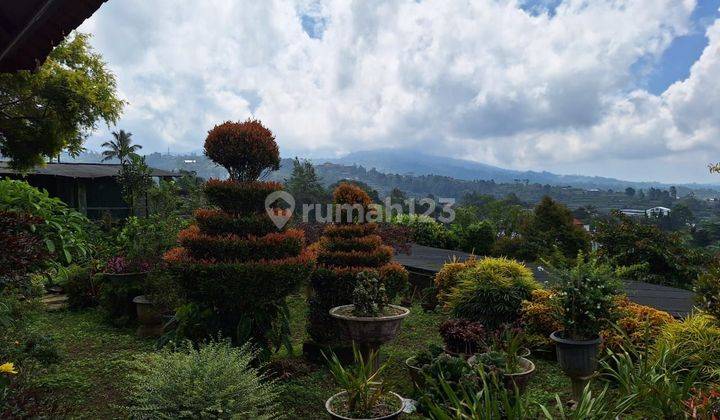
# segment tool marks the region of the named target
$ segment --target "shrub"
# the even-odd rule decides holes
[[[473,267],[478,263],[474,256],[472,256],[464,261],[459,261],[455,256],[452,262],[445,263],[435,276],[434,279],[434,283],[438,296],[438,300],[442,303],[447,303],[447,298],[450,292],[456,285],[458,281],[458,275],[464,270],[468,268]]]
[[[204,147],[205,155],[216,163],[226,168],[232,181],[254,181],[260,177],[265,170],[278,170],[280,161],[279,150],[272,132],[262,125],[261,121],[248,119],[244,122],[226,122],[216,126],[208,132]]]
[[[670,323],[665,325],[659,338],[655,345],[655,352],[660,353],[664,347],[673,349],[671,356],[676,359],[681,367],[690,370],[699,370],[700,374],[699,380],[712,381],[720,381],[720,329],[715,318],[707,314],[697,313],[689,316],[680,322]]]
[[[474,354],[480,351],[486,344],[486,331],[483,325],[478,322],[473,322],[463,319],[450,319],[443,322],[439,327],[439,331],[447,350],[455,353]]]
[[[445,228],[445,226],[429,216],[410,214],[402,214],[394,217],[392,221],[393,223],[410,228],[412,232],[411,237],[412,241],[418,244],[433,247],[449,249],[454,249],[458,243],[458,239],[454,233]]]
[[[496,237],[495,227],[488,221],[483,221],[479,222],[473,223],[462,229],[459,235],[459,248],[464,251],[479,255],[488,255],[492,252],[492,248],[494,244]]]
[[[715,419],[720,418],[720,388],[716,385],[709,390],[695,389],[691,397],[684,402],[686,409],[686,416],[693,419],[698,419],[702,420],[707,419]]]
[[[14,286],[19,286],[18,279],[39,265],[47,254],[43,242],[43,238],[34,231],[34,227],[43,223],[43,219],[25,214],[0,210],[0,279],[15,279]],[[4,285],[0,282],[0,293]]]
[[[145,273],[134,273],[119,276],[104,274],[100,274],[99,299],[100,307],[103,309],[108,320],[117,326],[125,326],[135,321],[137,317],[136,308],[133,299],[137,296],[144,294]]]
[[[377,275],[371,271],[364,271],[358,274],[358,279],[355,287],[353,291],[353,315],[357,317],[376,317],[384,315],[386,305],[388,304],[388,300],[384,284],[382,283]]]
[[[531,271],[522,264],[516,261],[502,258],[485,258],[478,261],[475,265],[460,272],[456,286],[452,288],[446,300],[446,307],[454,316],[480,322],[489,328],[495,328],[504,323],[510,323],[517,319],[521,306],[522,301],[528,298],[533,290],[541,287],[534,278]]]
[[[553,332],[559,330],[562,326],[559,320],[561,317],[561,309],[552,302],[554,293],[548,290],[542,289],[537,289],[532,292],[529,299],[522,302],[520,313],[519,322],[525,332],[526,343],[529,347],[544,350],[554,347],[554,343],[550,340],[549,335]]]
[[[637,304],[632,302],[626,297],[617,296],[614,303],[613,317],[616,321],[614,326],[607,327],[600,334],[604,346],[614,352],[621,352],[623,347],[631,346],[641,351],[651,348],[665,325],[676,322],[674,318],[666,312],[655,309],[651,307]]]
[[[308,278],[314,267],[313,254],[303,250],[304,238],[301,231],[293,230],[281,232],[274,225],[264,209],[265,194],[278,189],[279,184],[255,180],[266,169],[277,168],[279,160],[277,147],[271,133],[257,121],[249,120],[243,123],[226,123],[216,127],[210,132],[205,144],[206,154],[217,163],[226,167],[231,174],[231,181],[209,181],[208,198],[225,209],[202,209],[195,212],[196,224],[178,235],[182,246],[166,252],[164,256],[168,271],[175,279],[178,293],[186,303],[175,312],[178,319],[177,335],[183,337],[187,333],[196,339],[214,335],[220,332],[230,335],[236,345],[251,339],[262,348],[264,357],[271,350],[283,345],[290,348],[288,319],[285,298],[296,290]],[[237,205],[241,200],[255,200]]]
[[[618,294],[620,283],[609,266],[601,264],[593,257],[586,261],[582,253],[577,256],[574,267],[563,269],[551,269],[550,275],[554,290],[557,292],[556,299],[562,310],[561,322],[563,325],[565,338],[576,340],[587,340],[597,336],[611,318],[614,305],[614,296]]]
[[[131,217],[127,218],[115,241],[119,250],[119,254],[133,262],[146,262],[153,266],[160,261],[165,252],[177,244],[176,236],[188,223],[178,215],[152,215],[145,218]]]
[[[281,414],[278,398],[279,392],[276,384],[260,372],[262,367],[254,367],[253,363],[258,355],[257,351],[247,345],[237,348],[233,347],[226,340],[201,344],[197,349],[188,341],[173,350],[167,348],[151,355],[137,365],[138,372],[131,375],[132,381],[126,411],[133,418],[153,419],[158,418],[239,418],[272,419]]]
[[[90,223],[84,216],[69,207],[58,198],[51,198],[46,191],[37,189],[31,186],[27,182],[12,180],[0,180],[0,211],[22,212],[42,219],[37,224],[37,232],[43,240],[49,253],[62,264],[69,264],[75,260],[87,257],[92,251],[87,234]]]
[[[697,306],[702,310],[720,320],[720,268],[714,266],[709,272],[701,274],[696,281],[694,289]]]
[[[326,226],[323,236],[315,245],[317,255],[318,267],[311,277],[311,292],[308,299],[309,313],[308,331],[312,341],[305,348],[322,347],[330,347],[344,344],[344,336],[340,333],[341,329],[338,323],[328,313],[332,307],[351,304],[353,299],[353,292],[358,281],[358,274],[366,271],[367,275],[378,277],[386,291],[389,300],[392,300],[406,289],[409,275],[399,264],[391,262],[393,251],[391,247],[382,245],[377,234],[378,225],[374,223],[340,223]],[[342,183],[334,193],[336,204],[358,204],[363,205],[372,201],[363,190],[355,186]]]
[[[76,310],[96,306],[99,302],[101,275],[95,274],[93,269],[89,266],[71,265],[66,270],[64,274],[65,280],[63,285],[63,289],[68,297],[68,304],[70,308]]]

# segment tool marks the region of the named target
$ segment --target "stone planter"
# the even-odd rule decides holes
[[[410,377],[413,384],[415,388],[419,390],[423,388],[425,383],[424,376],[420,367],[416,366],[416,361],[415,357],[410,357],[405,360],[405,365]]]
[[[503,376],[503,380],[505,388],[511,391],[516,387],[517,387],[519,393],[523,393],[532,377],[533,377],[536,369],[534,362],[524,357],[518,356],[518,363],[523,369],[523,371],[518,373],[505,373]],[[467,360],[470,365],[475,364],[476,356],[474,356]]]
[[[393,413],[385,416],[379,417],[375,417],[364,419],[359,419],[348,417],[343,416],[334,412],[332,409],[334,400],[346,393],[346,391],[343,391],[336,394],[331,397],[326,401],[325,406],[326,410],[332,419],[343,420],[383,420],[396,419],[400,417],[403,411],[404,407],[404,399],[399,395],[393,392],[388,392],[390,394],[398,399],[400,403],[400,408]]]
[[[100,305],[107,313],[109,317],[116,326],[125,326],[132,324],[136,321],[137,313],[136,306],[133,302],[134,297],[142,294],[148,272],[135,272],[122,274],[108,273],[102,273],[102,281],[99,287],[99,299]]]
[[[158,308],[144,295],[140,295],[133,298],[133,303],[135,303],[137,316],[139,325],[137,331],[137,335],[144,338],[149,337],[159,337],[163,332],[163,322],[162,315]]]
[[[354,305],[345,305],[332,308],[329,312],[332,317],[338,319],[343,326],[347,334],[348,338],[358,345],[365,360],[368,360],[371,352],[378,352],[381,345],[394,339],[398,332],[403,319],[409,315],[410,310],[401,306],[393,305],[387,305],[396,310],[399,314],[375,317],[360,317],[354,316],[350,313]],[[375,369],[379,367],[380,358],[379,354],[375,361]]]
[[[561,368],[572,381],[573,391],[574,397],[579,400],[583,390],[589,379],[597,369],[597,362],[600,345],[602,341],[600,337],[590,340],[573,340],[562,338],[562,331],[555,331],[550,336],[556,345],[557,360]]]

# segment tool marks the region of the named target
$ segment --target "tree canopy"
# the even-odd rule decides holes
[[[17,169],[25,170],[43,162],[44,158],[55,156],[66,149],[74,156],[82,150],[83,141],[101,120],[109,125],[117,121],[125,104],[117,95],[115,77],[99,54],[93,51],[89,43],[89,34],[76,33],[61,43],[52,51],[44,64],[35,72],[24,71],[0,74],[0,154],[11,159],[11,166]]]

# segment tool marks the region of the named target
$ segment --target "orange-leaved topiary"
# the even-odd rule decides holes
[[[314,251],[317,255],[317,268],[311,277],[311,293],[308,300],[309,312],[308,330],[311,340],[305,347],[308,356],[315,357],[319,355],[318,349],[326,349],[348,344],[340,327],[328,312],[333,307],[352,303],[352,293],[357,283],[357,274],[363,271],[373,271],[384,284],[388,294],[391,299],[401,294],[407,286],[408,273],[402,266],[392,261],[394,252],[392,247],[386,246],[378,234],[378,225],[358,218],[353,221],[329,225],[324,230],[323,236],[314,245]],[[333,193],[335,205],[358,205],[366,209],[372,202],[369,196],[357,186],[347,183],[341,183]]]
[[[216,126],[209,132],[205,142],[204,149],[206,156],[218,164],[226,168],[232,180],[245,181],[253,181],[257,179],[267,170],[279,170],[280,157],[274,134],[257,120],[249,119],[243,122],[226,122]]]
[[[255,179],[265,169],[275,167],[278,159],[277,147],[271,133],[256,121],[247,121],[241,124],[231,123],[222,124],[211,131],[206,142],[206,153],[218,163],[227,167],[233,178],[229,180],[210,180],[204,185],[207,201],[218,208],[196,210],[195,223],[178,234],[179,247],[167,252],[163,257],[188,303],[177,310],[179,336],[200,340],[219,334],[230,336],[236,344],[251,339],[267,352],[272,348],[288,342],[289,326],[282,315],[286,312],[285,298],[306,281],[314,267],[314,254],[304,249],[304,232],[293,229],[283,231],[277,228],[265,210],[265,196],[283,188],[280,183],[259,181]]]

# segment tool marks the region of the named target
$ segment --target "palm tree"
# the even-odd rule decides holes
[[[102,162],[116,158],[120,160],[121,164],[125,163],[131,156],[136,155],[136,151],[143,147],[140,145],[132,145],[132,138],[131,140],[132,133],[121,130],[118,132],[111,132],[115,139],[102,144],[102,147],[108,148],[102,152],[103,157]]]

